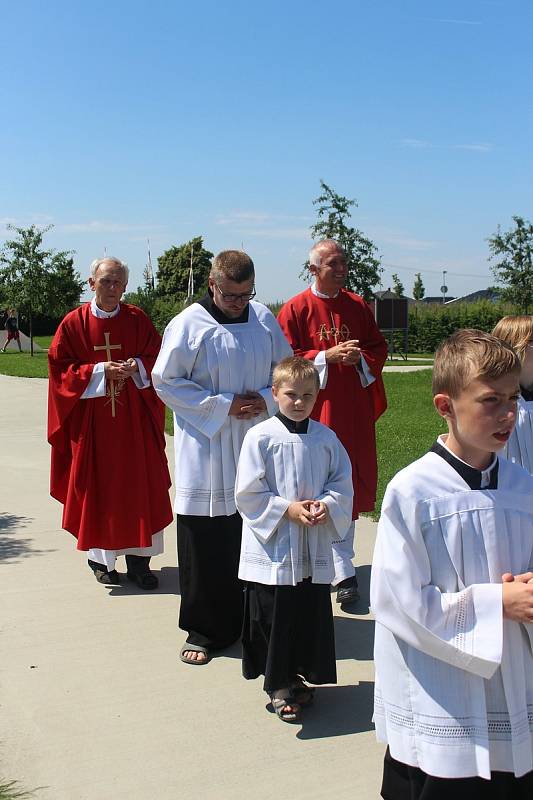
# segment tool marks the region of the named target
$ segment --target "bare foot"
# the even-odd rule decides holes
[[[183,657],[188,661],[194,661],[201,662],[207,660],[207,656],[205,653],[196,651],[188,650],[183,650]]]
[[[187,664],[196,665],[202,665],[207,664],[210,660],[210,656],[206,648],[199,647],[185,643],[182,648],[179,656],[181,661]]]

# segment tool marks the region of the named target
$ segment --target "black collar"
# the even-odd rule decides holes
[[[482,471],[468,465],[459,459],[446,448],[436,441],[430,450],[443,458],[449,464],[454,468],[472,490],[477,490],[481,489]],[[498,479],[499,463],[497,458],[493,465],[490,469],[490,475],[489,484],[482,489],[498,489]]]
[[[214,302],[212,293],[209,289],[204,297],[197,301],[201,306],[205,308],[218,323],[225,325],[239,323],[244,323],[248,322],[249,312],[249,307],[248,303],[239,317],[235,318],[228,317],[224,312],[220,310]]]
[[[275,416],[281,421],[288,430],[292,433],[302,434],[307,433],[308,429],[309,422],[309,418],[299,421],[294,421],[288,418],[279,411]]]
[[[527,389],[524,387],[520,386],[520,392],[523,399],[527,402],[529,402],[533,400],[533,389]]]

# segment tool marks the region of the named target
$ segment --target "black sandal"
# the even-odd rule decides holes
[[[303,679],[298,676],[291,684],[290,691],[296,702],[302,709],[309,706],[314,702],[315,688],[307,686],[304,682]]]
[[[159,584],[158,578],[149,568],[150,557],[137,556],[133,555],[126,555],[127,571],[127,578],[143,590],[153,590],[157,588]]]
[[[300,704],[296,702],[289,689],[282,689],[269,693],[272,707],[278,718],[287,723],[299,723],[301,720],[301,709]],[[292,710],[286,710],[289,706]]]
[[[115,569],[108,571],[106,566],[88,559],[88,564],[98,582],[104,585],[120,585],[120,575]]]

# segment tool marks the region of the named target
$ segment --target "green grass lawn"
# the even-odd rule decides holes
[[[377,518],[386,486],[393,476],[401,469],[425,453],[431,446],[438,435],[446,430],[446,424],[433,408],[431,385],[431,369],[408,373],[385,373],[383,376],[387,394],[388,408],[377,424],[378,474],[378,486],[376,510],[373,516]]]
[[[0,800],[15,800],[15,798],[23,799],[21,798],[30,798],[34,796],[34,791],[28,791],[18,788],[18,781],[5,781],[0,778]]]
[[[173,435],[173,414],[171,410],[167,407],[165,407],[165,432],[169,435]]]
[[[49,336],[34,336],[33,338],[35,343],[37,343],[41,347],[45,349],[49,349],[53,336],[51,335]]]
[[[388,367],[395,366],[393,367],[410,366],[432,366],[434,362],[433,363],[433,359],[424,359],[420,358],[415,360],[415,359],[408,358],[407,360],[395,357],[393,360],[387,359],[383,367]]]
[[[47,353],[43,352],[35,353],[33,357],[28,353],[20,353],[17,351],[8,351],[5,353],[0,353],[0,374],[22,377],[39,378],[48,378],[47,359]]]
[[[425,453],[432,444],[438,434],[447,430],[444,422],[436,413],[433,407],[431,391],[431,369],[407,373],[384,373],[384,379],[388,401],[388,409],[377,423],[378,473],[379,477],[376,509],[379,510],[386,485],[399,470]],[[9,352],[4,354],[0,353],[0,373],[19,377],[47,377],[47,353],[37,353],[33,358],[27,353]],[[168,434],[173,435],[173,423],[171,410],[166,408],[165,430]]]
[[[378,485],[376,511],[373,515],[377,520],[386,485],[398,471],[425,453],[431,446],[438,435],[447,430],[444,421],[437,414],[433,406],[431,388],[431,370],[421,370],[417,372],[405,373],[385,373],[384,378],[388,401],[388,408],[377,424],[378,472]],[[166,433],[173,435],[172,413],[166,408]]]

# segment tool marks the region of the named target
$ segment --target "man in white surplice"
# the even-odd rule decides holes
[[[174,414],[175,472],[175,508],[177,520],[181,599],[179,626],[189,634],[179,657],[187,664],[207,665],[212,651],[227,646],[238,639],[241,633],[243,605],[242,588],[237,577],[242,521],[236,510],[234,497],[236,467],[244,435],[250,427],[278,411],[271,394],[271,374],[276,362],[293,353],[274,317],[264,305],[253,301],[255,273],[252,260],[243,251],[224,251],[214,258],[206,296],[177,315],[166,328],[160,353],[152,373],[152,380],[157,393]]]
[[[378,739],[387,742],[382,797],[399,799],[444,797],[445,788],[457,800],[468,797],[533,797],[533,479],[522,468],[495,455],[508,441],[515,421],[520,363],[512,348],[489,334],[468,330],[457,332],[438,348],[433,375],[434,403],[450,429],[426,455],[397,474],[388,486],[383,503],[372,569],[371,602],[376,619],[375,660],[376,665],[375,722]],[[502,787],[501,794],[489,794],[487,779]]]

